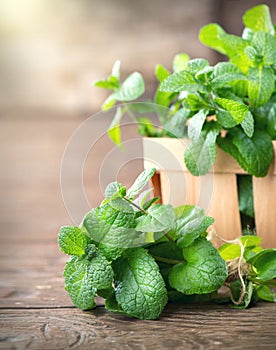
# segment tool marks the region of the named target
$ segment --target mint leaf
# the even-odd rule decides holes
[[[251,104],[253,108],[257,108],[265,104],[270,98],[272,94],[274,89],[275,79],[273,69],[259,65],[258,67],[253,67],[249,69],[248,74],[248,93]]]
[[[201,58],[195,58],[197,59],[193,59],[187,62],[187,71],[194,75],[199,71],[204,69],[205,68],[209,66],[209,62],[205,59]]]
[[[271,280],[276,277],[276,249],[266,249],[256,254],[251,263],[254,267],[254,269],[258,279],[263,281],[267,281]]]
[[[237,101],[224,98],[222,98],[216,97],[214,100],[217,105],[224,109],[218,109],[217,113],[216,113],[218,121],[223,127],[227,128],[232,127],[242,122],[247,116],[249,112],[248,106],[243,103]]]
[[[124,197],[126,194],[126,187],[122,186],[120,183],[116,182],[112,182],[106,187],[105,192],[105,197],[109,199],[114,199],[118,197]]]
[[[254,113],[256,124],[259,128],[265,131],[270,135],[272,139],[276,139],[276,94],[274,94],[269,101],[269,102],[254,111]]]
[[[251,138],[246,135],[239,129],[235,129],[235,135],[234,133],[233,143],[237,148],[240,154],[239,160],[237,159],[240,164],[250,175],[254,175],[258,177],[261,177],[266,175],[268,171],[274,155],[273,147],[270,136],[264,131],[256,130]],[[243,157],[243,161],[244,162],[240,163],[240,157]]]
[[[276,38],[269,34],[264,32],[258,32],[256,33],[255,33],[252,40],[252,45],[253,43],[255,50],[256,48],[256,61],[260,61],[260,58],[262,61],[262,65],[267,66],[275,64],[276,60]]]
[[[155,75],[159,81],[159,82],[163,82],[170,74],[170,73],[166,68],[159,64],[158,64],[155,69]]]
[[[267,5],[259,5],[252,8],[247,11],[246,12],[243,17],[243,21],[246,27],[250,28],[251,30],[256,32],[259,31],[267,32],[273,35],[274,35],[275,32],[273,24],[271,20],[269,8]]]
[[[72,257],[66,264],[64,272],[65,282],[66,286],[65,288],[68,292],[75,306],[84,310],[93,308],[95,305],[94,298],[98,289],[108,289],[112,287],[113,271],[110,264],[103,255],[98,253],[96,256],[89,260],[82,257]]]
[[[252,137],[254,132],[254,119],[251,113],[249,111],[248,113],[241,123],[241,126],[245,133],[248,137]]]
[[[246,309],[249,305],[252,299],[254,289],[253,287],[253,283],[250,281],[245,281],[246,287],[246,292],[242,301],[239,305],[231,305],[231,307],[238,309]],[[235,300],[239,300],[239,298],[242,292],[242,288],[241,281],[239,280],[234,280],[230,285],[231,292],[234,299]]]
[[[179,138],[184,137],[187,128],[186,126],[186,122],[188,117],[190,113],[190,111],[184,108],[181,108],[166,122],[163,125],[163,129],[167,131],[172,137],[176,137]]]
[[[177,241],[177,245],[182,248],[187,247],[193,243],[201,234],[205,232],[210,225],[214,223],[214,219],[205,215],[203,209],[197,206],[189,205],[186,205],[175,208],[175,213],[177,217],[175,227],[169,233],[171,236],[171,233],[176,237]]]
[[[168,264],[173,263],[177,260],[183,261],[183,258],[182,249],[175,244],[174,242],[168,241],[166,242],[162,242],[158,244],[151,245],[148,249],[149,253],[159,262],[168,263]]]
[[[58,243],[61,251],[65,253],[65,254],[72,255],[80,256],[84,254],[85,252],[85,248],[88,242],[88,237],[83,233],[79,227],[63,226],[60,230],[58,236]]]
[[[176,54],[173,60],[173,68],[174,72],[178,72],[186,69],[187,68],[187,64],[190,59],[190,58],[187,54],[183,53]]]
[[[117,145],[121,147],[122,147],[121,139],[120,122],[124,112],[123,113],[123,109],[120,107],[118,107],[116,111],[115,115],[108,130],[108,134],[111,140]]]
[[[265,301],[272,302],[276,302],[276,292],[268,287],[269,286],[263,285],[259,285],[255,288],[255,292],[258,298]]]
[[[188,135],[191,140],[197,140],[199,137],[202,130],[202,128],[209,110],[205,109],[202,109],[204,110],[201,110],[197,113],[189,120],[188,129]]]
[[[127,315],[142,319],[156,319],[161,313],[167,302],[167,293],[164,281],[159,271],[158,266],[153,258],[142,248],[127,250],[125,255],[114,262],[113,265],[115,276],[115,296],[118,303]]]
[[[167,92],[173,92],[190,91],[188,92],[206,91],[206,88],[201,84],[197,82],[191,73],[185,70],[182,70],[182,71],[175,73],[171,75],[162,83],[160,87],[160,91]]]
[[[202,132],[199,138],[191,142],[187,148],[184,155],[185,163],[188,169],[193,175],[197,176],[206,174],[210,169],[214,162],[216,157],[216,138],[220,130],[214,128],[213,130],[205,131]]]
[[[93,241],[103,244],[105,246],[112,248],[125,248],[131,246],[135,237],[137,236],[137,232],[135,231],[136,223],[135,217],[135,213],[123,212],[119,210],[115,209],[108,203],[94,209],[87,214],[84,219],[83,224],[89,235]]]
[[[127,195],[128,199],[132,200],[133,199],[139,194],[148,183],[151,178],[154,174],[156,170],[155,168],[150,168],[152,169],[146,169],[140,174],[131,187],[127,192]]]
[[[157,232],[164,231],[170,229],[173,224],[175,219],[175,215],[173,207],[169,204],[160,205],[162,204],[156,204],[148,209],[147,214],[140,217],[137,220],[138,223],[136,229],[137,231],[146,232]]]
[[[144,82],[143,78],[141,74],[137,72],[134,72],[127,78],[115,92],[110,96],[117,101],[122,101],[124,102],[131,101],[139,97],[144,93],[145,89]]]
[[[241,250],[239,245],[238,244],[226,243],[221,246],[220,246],[218,250],[220,254],[220,255],[225,261],[230,260],[236,259],[236,258],[240,257],[241,253]]]
[[[183,254],[186,262],[175,265],[170,272],[169,277],[170,285],[178,291],[184,294],[190,295],[191,294],[205,294],[213,292],[220,288],[225,281],[228,275],[226,265],[224,261],[220,256],[218,252],[209,241],[204,238],[198,238],[193,244],[188,247],[183,249]]]
[[[89,261],[83,258],[76,257],[72,257],[66,264],[64,272],[65,282],[65,288],[68,292],[72,301],[75,306],[83,310],[93,309],[96,305],[94,301],[94,298],[96,294],[96,288],[94,287],[89,275],[90,271],[89,267],[90,263]]]

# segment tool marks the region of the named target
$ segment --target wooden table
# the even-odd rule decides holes
[[[70,136],[82,120],[34,117],[24,120],[20,118],[1,118],[0,138],[1,184],[1,204],[0,220],[1,234],[0,257],[1,288],[0,321],[0,349],[118,349],[276,349],[276,304],[262,303],[253,308],[243,311],[236,310],[221,306],[199,305],[168,305],[160,319],[155,321],[140,321],[107,312],[99,299],[99,306],[93,311],[83,312],[73,307],[65,291],[62,273],[66,258],[58,249],[56,241],[57,232],[61,225],[72,224],[62,201],[59,182],[60,164],[64,148]],[[97,172],[90,172],[91,180],[87,190],[92,196],[91,203],[95,206],[102,197],[97,184]],[[137,168],[133,168],[130,178],[138,173]],[[103,157],[99,152],[98,157]]]

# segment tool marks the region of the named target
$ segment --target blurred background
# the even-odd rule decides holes
[[[108,76],[115,60],[120,59],[124,76],[135,70],[141,72],[145,78],[147,87],[145,97],[150,96],[155,86],[154,69],[158,62],[170,69],[175,53],[186,52],[193,58],[206,57],[213,65],[220,57],[200,43],[198,39],[199,28],[212,21],[220,23],[229,33],[242,34],[242,15],[248,8],[264,2],[248,0],[77,0],[0,0],[0,111],[1,209],[0,220],[2,236],[9,235],[9,239],[32,237],[36,239],[55,239],[58,227],[64,224],[71,224],[72,220],[63,203],[60,185],[60,168],[64,150],[74,131],[89,117],[99,112],[106,93],[92,86],[93,81]],[[96,206],[102,198],[102,191],[99,181],[99,170],[104,159],[112,158],[109,168],[105,163],[105,172],[112,176],[117,153],[110,157],[105,156],[113,147],[106,138],[94,150],[93,156],[87,157],[86,165],[78,164],[77,155],[71,159],[72,171],[68,170],[66,181],[66,195],[73,205],[74,220],[80,220],[86,206],[80,203],[78,177],[81,172],[89,207]],[[142,162],[137,155],[137,164],[127,163],[124,169],[119,169],[125,182],[130,182],[142,169]],[[106,127],[106,120],[97,117],[94,125],[101,133]],[[265,1],[271,8],[273,21],[276,22],[276,0]]]

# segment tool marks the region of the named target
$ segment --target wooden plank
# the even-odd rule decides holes
[[[155,321],[146,321],[136,320],[107,312],[103,307],[99,307],[94,310],[86,312],[75,309],[25,310],[2,310],[0,319],[1,337],[0,348],[5,349],[89,349],[93,348],[97,350],[108,349],[118,350],[125,349],[215,349],[252,350],[259,346],[263,349],[275,349],[276,337],[276,305],[262,303],[247,310],[236,310],[221,306],[211,305],[169,305],[159,320]]]
[[[232,174],[214,173],[213,178],[214,187],[213,194],[209,210],[208,209],[207,214],[215,218],[214,228],[216,229],[217,234],[225,239],[229,240],[234,239],[242,234],[241,227],[239,211],[238,194],[237,190],[236,175]]]
[[[257,235],[262,238],[262,245],[267,248],[271,248],[276,247],[276,186],[276,175],[269,175],[264,178],[253,178],[254,207],[255,211],[255,215],[256,231]]]

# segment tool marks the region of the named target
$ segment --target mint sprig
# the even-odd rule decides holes
[[[252,303],[253,297],[270,301],[274,298],[271,288],[276,277],[275,264],[275,249],[264,250],[260,247],[260,238],[248,236],[240,239],[243,249],[239,245],[232,243],[224,246],[217,250],[207,239],[207,230],[214,221],[211,217],[206,216],[201,208],[189,204],[173,209],[171,205],[157,203],[158,198],[146,200],[150,192],[144,188],[154,174],[155,168],[142,172],[129,190],[118,182],[114,182],[108,185],[105,192],[106,197],[102,203],[85,215],[80,227],[70,226],[61,227],[58,236],[58,243],[61,251],[70,256],[64,270],[65,287],[75,306],[83,310],[96,308],[96,296],[104,297],[107,310],[141,319],[157,319],[169,300],[182,299],[186,301],[224,301],[231,302],[230,296],[221,298],[217,291],[226,283],[234,295],[244,288],[237,274],[234,279],[229,268],[229,260],[234,261],[242,257],[246,262],[247,269],[243,276],[245,280],[244,284],[251,288],[250,297],[245,292],[239,303],[239,307],[245,307]]]

